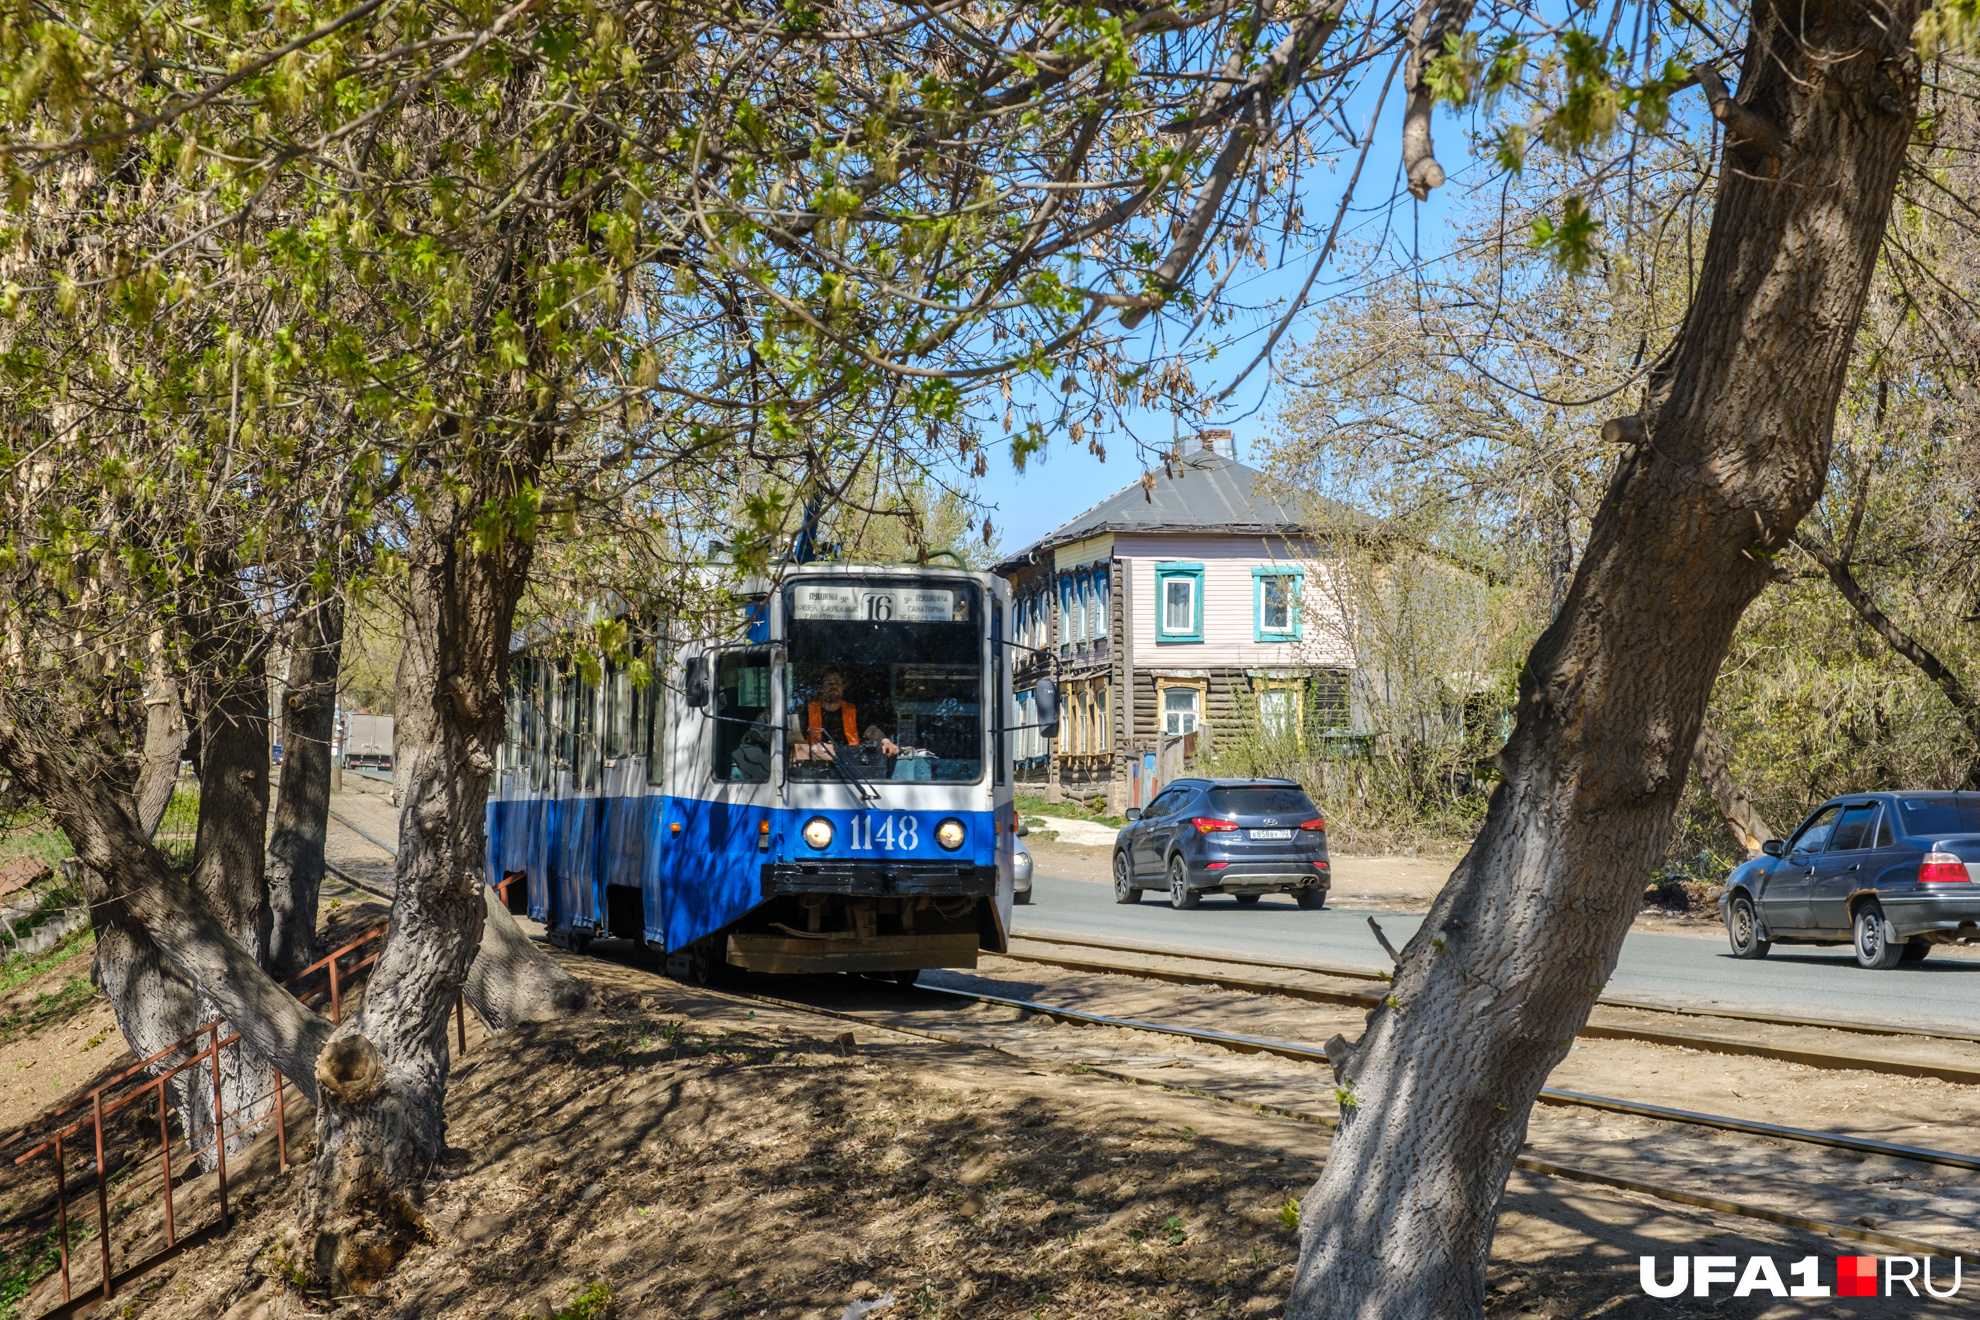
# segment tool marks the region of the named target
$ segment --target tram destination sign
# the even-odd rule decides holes
[[[804,584],[794,588],[794,617],[799,620],[820,620],[924,623],[957,621],[956,591],[949,589],[907,588]]]

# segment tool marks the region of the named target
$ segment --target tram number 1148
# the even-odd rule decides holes
[[[904,814],[877,815],[862,812],[852,817],[850,833],[850,849],[857,851],[881,850],[885,851],[914,850],[919,844],[917,820],[912,816]]]

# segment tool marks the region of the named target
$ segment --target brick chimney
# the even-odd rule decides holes
[[[1235,460],[1235,444],[1232,431],[1220,428],[1204,429],[1199,433],[1202,449],[1220,454]]]

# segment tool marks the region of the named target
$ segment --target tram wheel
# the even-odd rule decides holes
[[[903,989],[908,989],[915,986],[921,973],[920,968],[911,970],[898,970],[892,973],[892,977],[897,986]]]

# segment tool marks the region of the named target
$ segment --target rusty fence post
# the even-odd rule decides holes
[[[218,1201],[222,1231],[229,1227],[222,1082],[220,1064],[220,1043],[219,1024],[217,1020],[211,1028],[214,1120],[213,1124],[216,1161]]]
[[[279,1070],[273,1070],[275,1079],[275,1099],[278,1154],[278,1172],[286,1173],[288,1166],[286,1158],[286,1126],[284,1096],[284,1080]]]
[[[163,1181],[165,1228],[167,1247],[176,1246],[175,1227],[172,1194],[171,1165],[169,1152],[170,1140],[163,1079],[154,1084],[158,1102],[158,1113],[161,1144],[161,1162]]]
[[[105,1161],[101,1089],[92,1093],[100,1248],[103,1276],[103,1296],[106,1301],[114,1295],[114,1284],[111,1261],[109,1209],[107,1193],[107,1172]]]
[[[66,1182],[62,1134],[58,1131],[54,1139],[54,1155],[58,1185],[58,1216],[60,1255],[64,1302],[72,1300],[66,1196]]]
[[[337,957],[333,954],[328,961],[328,971],[330,988],[333,1024],[341,1025],[341,1014],[340,995],[337,964]]]

